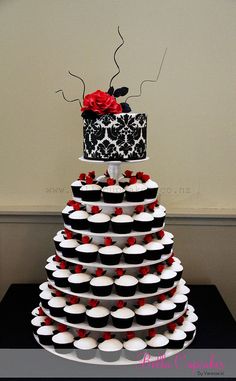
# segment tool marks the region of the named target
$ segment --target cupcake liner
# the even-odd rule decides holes
[[[187,301],[183,302],[179,302],[181,303],[175,302],[176,306],[175,312],[180,312],[184,310],[186,305]]]
[[[81,197],[80,189],[82,185],[80,186],[71,186],[71,189],[74,197],[79,198]]]
[[[106,296],[110,295],[112,291],[112,286],[114,285],[110,284],[112,285],[100,286],[95,286],[91,285],[91,288],[94,295],[99,296]]]
[[[177,274],[175,278],[175,281],[179,281],[180,280],[182,276],[183,270],[181,271],[176,271]]]
[[[145,196],[146,199],[153,199],[157,197],[158,189],[159,188],[147,188]]]
[[[174,314],[176,311],[175,307],[174,309],[168,310],[161,310],[159,309],[157,313],[157,318],[160,320],[168,320],[173,318]]]
[[[77,248],[76,253],[78,257],[79,261],[86,263],[96,262],[94,261],[96,261],[98,252],[97,251],[95,252],[80,252]]]
[[[134,220],[133,227],[133,228],[135,231],[144,232],[151,231],[153,226],[153,221],[140,221]]]
[[[66,225],[70,225],[71,221],[69,217],[69,214],[67,213],[62,213],[63,220]]]
[[[149,326],[155,324],[157,316],[157,313],[150,315],[141,315],[137,314],[135,315],[136,317],[136,322],[141,325],[145,326]]]
[[[96,356],[97,348],[93,348],[95,349],[89,349],[85,350],[79,349],[75,349],[76,356],[80,359],[85,360],[89,360],[95,357]]]
[[[92,317],[91,317],[87,315],[87,319],[88,323],[91,327],[97,328],[101,328],[106,326],[108,322],[109,315],[108,315],[101,317],[96,318]]]
[[[117,223],[112,221],[111,223],[112,229],[113,232],[119,234],[127,234],[131,232],[133,226],[133,222]]]
[[[161,217],[154,217],[153,226],[154,228],[161,227],[164,225],[165,220],[165,216]]]
[[[68,219],[70,220],[69,225],[70,225],[72,229],[79,230],[87,230],[89,225],[88,220],[86,219],[81,219],[75,220],[77,219]]]
[[[51,315],[55,317],[64,317],[65,315],[65,311],[64,313],[63,307],[58,308],[49,306],[48,307]]]
[[[48,309],[49,308],[48,303],[48,301],[44,299],[40,298],[40,302],[41,302],[43,308]]]
[[[38,334],[37,337],[38,335],[39,342],[43,345],[52,345],[52,340],[53,334],[49,335],[42,335]]]
[[[56,286],[59,287],[63,287],[61,288],[68,287],[68,277],[62,278],[53,277],[53,279],[55,283]]]
[[[130,328],[132,325],[134,318],[134,317],[129,318],[125,319],[122,319],[112,316],[112,320],[114,327],[123,329]]]
[[[134,295],[136,291],[137,285],[127,286],[123,286],[115,284],[116,293],[120,296],[132,296]]]
[[[62,252],[62,255],[67,258],[73,258],[77,257],[77,254],[75,250],[75,246],[74,248],[66,248],[60,247],[60,252]]]
[[[146,349],[135,351],[130,351],[126,349],[124,349],[124,354],[125,358],[126,358],[131,361],[139,361],[143,358],[146,351]]]
[[[131,254],[123,253],[125,262],[129,264],[139,264],[143,262],[144,258],[144,252],[143,254],[139,254],[135,255],[136,254]]]
[[[102,264],[109,265],[115,265],[119,264],[121,256],[121,253],[117,254],[111,254],[113,255],[105,254],[101,254],[100,252],[99,256],[100,254],[100,259]]]
[[[170,339],[169,340],[168,348],[173,349],[182,349],[185,341],[185,339],[178,340],[174,340]]]
[[[159,260],[161,257],[163,253],[163,249],[159,250],[147,250],[145,254],[145,259],[150,260]]]
[[[54,280],[53,276],[52,275],[55,270],[51,270],[45,269],[46,271],[47,276],[50,280]]]
[[[187,341],[192,340],[193,336],[194,336],[195,330],[191,331],[186,332],[185,330],[186,338],[185,340]]]
[[[91,231],[91,232],[98,233],[104,233],[108,231],[109,229],[109,225],[110,221],[106,222],[99,223],[89,222],[89,227]]]
[[[100,355],[102,360],[106,362],[115,362],[119,360],[120,356],[121,356],[122,350],[114,351],[110,352],[106,351],[103,351],[99,350]]]
[[[140,292],[149,294],[154,293],[156,292],[159,286],[159,282],[155,283],[144,283],[140,282],[139,281],[138,286]]]
[[[149,344],[147,347],[147,352],[152,356],[157,356],[155,357],[162,356],[165,354],[167,347],[168,349],[168,344],[165,345],[161,347],[151,347]]]
[[[54,348],[57,353],[62,354],[68,354],[72,352],[73,348],[73,347],[72,343],[66,344],[68,343],[64,344],[60,344],[56,343],[58,344],[53,343]]]
[[[103,193],[103,199],[105,203],[122,203],[124,196],[124,192],[120,193],[104,192]]]
[[[85,321],[86,315],[84,311],[84,313],[76,314],[71,314],[66,312],[66,314],[65,312],[67,322],[75,324],[83,323]]]
[[[163,249],[163,254],[169,254],[171,252],[173,245],[173,243],[169,244],[163,244],[164,248]]]
[[[54,240],[55,249],[58,251],[62,251],[61,250],[60,246],[59,246],[61,242],[58,242]]]
[[[69,286],[72,292],[79,293],[84,293],[89,291],[90,285],[89,281],[85,282],[77,283],[70,283],[69,281]]]
[[[100,201],[101,197],[101,190],[92,190],[90,191],[81,191],[80,194],[83,201]]]
[[[171,278],[167,279],[161,279],[160,281],[160,285],[159,283],[160,288],[170,288],[174,285],[175,279],[176,278]]]
[[[32,324],[32,330],[35,335],[37,334],[37,331],[41,326],[42,325],[36,326]]]
[[[140,202],[144,201],[146,195],[146,191],[142,191],[134,192],[125,191],[126,196],[126,200],[130,202]]]

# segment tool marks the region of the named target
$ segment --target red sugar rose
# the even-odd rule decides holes
[[[126,337],[127,340],[129,340],[135,337],[135,332],[127,332]]]
[[[157,299],[158,303],[160,303],[165,300],[166,300],[166,295],[164,294],[162,294],[158,296]]]
[[[141,180],[144,173],[140,171],[139,170],[136,174],[136,178],[140,180],[140,178]]]
[[[145,266],[146,267],[142,267],[139,269],[139,273],[142,275],[145,275],[149,273],[150,271],[149,267]]]
[[[118,308],[123,308],[125,304],[126,303],[122,300],[119,300],[116,305]]]
[[[59,323],[61,324],[58,324],[57,328],[59,332],[65,332],[67,330],[67,326],[66,325]]]
[[[83,106],[81,109],[82,112],[87,111],[92,111],[99,115],[110,114],[117,114],[122,112],[122,108],[120,104],[118,104],[114,96],[112,96],[107,93],[100,90],[98,90],[94,92],[85,96],[83,102]]]
[[[151,177],[147,174],[143,174],[142,178],[142,182],[147,182],[150,178]]]
[[[60,264],[60,269],[66,269],[67,265],[68,264],[64,261],[63,260]]]
[[[79,211],[81,208],[81,204],[77,202],[73,205],[73,209],[77,211]]]
[[[83,236],[81,240],[82,243],[85,244],[89,243],[90,241],[90,237],[88,236]]]
[[[95,171],[90,171],[89,173],[88,171],[88,176],[94,179],[95,177]]]
[[[54,259],[56,262],[60,262],[61,260],[61,258],[56,254],[54,257]]]
[[[169,323],[168,325],[167,323],[167,327],[170,333],[173,333],[176,327],[176,323]]]
[[[91,210],[92,214],[96,214],[100,212],[100,210],[98,206],[92,206]]]
[[[135,212],[138,213],[144,212],[144,205],[139,205],[135,207]]]
[[[157,265],[156,268],[157,273],[160,274],[161,274],[165,267],[164,265]]]
[[[86,179],[86,174],[85,173],[81,173],[79,176],[79,180],[82,181]]]
[[[106,237],[105,236],[104,241],[105,246],[109,246],[112,245],[112,238],[110,237]]]
[[[171,266],[175,261],[173,257],[171,257],[166,260],[168,261],[166,261],[169,266]]]
[[[77,304],[79,302],[79,298],[76,296],[70,296],[69,299],[69,303],[72,304]]]
[[[107,181],[107,185],[110,186],[114,185],[116,183],[115,179],[111,178],[108,178]]]
[[[176,289],[178,289],[176,287],[174,288],[171,290],[170,290],[168,294],[170,294],[168,295],[172,297],[176,292]]]
[[[80,329],[77,331],[78,337],[82,338],[86,337],[86,331],[84,329]]]
[[[184,321],[185,320],[183,316],[179,317],[176,321],[176,322],[178,325],[182,325]]]
[[[148,332],[148,336],[152,338],[153,337],[157,334],[157,333],[156,329],[152,328],[153,329],[149,329]]]
[[[73,206],[76,202],[73,200],[68,200],[67,205],[69,206]]]
[[[144,241],[146,244],[151,242],[153,240],[153,236],[150,234],[149,234],[144,237]]]
[[[158,239],[162,239],[163,238],[165,234],[164,230],[160,230],[160,231],[156,233],[156,235]]]
[[[66,239],[72,239],[73,235],[73,232],[65,228],[65,231]]]
[[[78,264],[77,266],[76,264],[74,271],[75,269],[75,273],[81,273],[83,269],[83,266]]]
[[[115,215],[119,215],[123,214],[123,209],[121,208],[115,208]]]
[[[45,315],[43,310],[40,306],[38,309],[38,315],[40,316],[44,316]]]
[[[89,176],[86,176],[86,184],[93,184],[93,178]]]
[[[129,181],[129,185],[130,183],[131,185],[137,183],[137,178],[135,176],[131,176]]]
[[[46,317],[44,321],[45,325],[51,325],[52,323],[52,319],[50,317]]]
[[[96,276],[98,277],[103,275],[104,271],[102,268],[97,268],[96,271]]]
[[[58,297],[62,296],[62,292],[58,290],[55,290],[55,296],[59,296]]]
[[[99,301],[94,299],[93,299],[89,300],[88,306],[89,305],[91,307],[96,307],[99,303]]]
[[[131,177],[133,172],[131,170],[127,170],[124,172],[124,176],[127,178],[130,178]]]
[[[151,211],[153,211],[156,205],[154,201],[152,204],[151,202],[148,206],[148,209]]]
[[[138,306],[140,306],[140,307],[144,305],[145,303],[145,299],[144,298],[140,298],[138,301]]]
[[[134,245],[136,242],[136,238],[134,237],[129,237],[127,241],[127,244],[130,246]]]
[[[112,338],[112,336],[110,332],[105,332],[103,335],[104,340],[108,340]]]
[[[119,275],[119,277],[123,275],[125,271],[124,270],[124,269],[123,269],[120,268],[116,269],[116,273],[118,277]]]

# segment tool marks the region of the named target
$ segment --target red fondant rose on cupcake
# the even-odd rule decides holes
[[[88,111],[92,111],[97,114],[100,115],[109,114],[117,114],[122,112],[122,108],[120,104],[116,101],[115,97],[107,93],[100,90],[98,90],[94,92],[86,95],[83,101],[83,106],[81,109],[82,112]]]

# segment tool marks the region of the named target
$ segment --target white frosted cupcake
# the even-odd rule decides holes
[[[169,339],[169,341],[168,348],[173,349],[182,349],[184,345],[184,343],[186,339],[186,333],[182,330],[175,327],[177,325],[173,323],[169,323],[171,324],[168,324],[168,331],[165,331],[164,335]],[[173,325],[173,329],[172,327]]]
[[[144,246],[146,250],[145,259],[150,260],[159,260],[161,257],[163,253],[164,246],[158,242],[156,241],[151,241]]]
[[[85,243],[87,244],[82,244],[77,247],[76,250],[76,254],[78,257],[79,261],[86,263],[96,262],[98,251],[98,246],[92,243]]]
[[[61,296],[55,296],[50,299],[48,303],[48,307],[52,316],[59,317],[64,317],[65,315],[64,308],[66,305],[66,298]]]
[[[66,225],[70,225],[69,214],[73,213],[74,212],[74,208],[72,206],[68,205],[66,205],[66,206],[62,211],[62,215],[64,222]]]
[[[158,310],[157,314],[157,318],[160,320],[168,320],[173,319],[176,308],[176,306],[174,302],[170,300],[164,298],[163,300],[161,297],[163,295],[160,295],[159,299],[158,297],[158,302],[156,303],[155,304]]]
[[[79,272],[81,273],[72,274],[68,279],[68,283],[70,288],[72,292],[77,293],[84,293],[89,291],[90,286],[90,282],[91,278],[92,278],[90,274],[83,272]]]
[[[44,325],[38,328],[37,333],[38,338],[41,344],[44,345],[52,345],[52,338],[56,331],[56,326],[52,324],[53,325]]]
[[[127,234],[131,232],[133,225],[133,218],[129,215],[124,214],[120,214],[113,217],[112,217],[111,221],[112,229],[114,233],[123,234]]]
[[[125,188],[126,200],[130,202],[140,202],[144,201],[146,194],[146,192],[147,188],[145,184],[140,183],[136,182],[136,183],[129,185],[128,184]]]
[[[52,337],[52,342],[54,346],[56,352],[66,354],[66,353],[70,353],[73,349],[74,336],[70,332],[66,331],[64,332],[60,332],[56,334]]]
[[[56,286],[59,287],[68,287],[68,279],[71,274],[70,270],[66,269],[59,269],[55,271],[54,271],[52,275],[53,280],[54,280]]]
[[[134,337],[127,340],[123,342],[125,357],[128,359],[132,361],[139,361],[143,358],[144,352],[147,346],[147,345],[144,340],[138,337]]]
[[[143,232],[147,232],[151,231],[153,227],[153,223],[154,219],[152,215],[150,213],[144,212],[142,212],[133,216],[134,221],[133,228],[136,231]]]
[[[86,315],[86,308],[83,304],[79,303],[74,303],[76,304],[66,305],[64,308],[65,315],[67,320],[69,323],[78,324],[84,322]]]
[[[85,211],[78,210],[80,211],[75,211],[70,214],[68,218],[69,218],[69,225],[73,228],[71,229],[80,230],[87,230],[88,228],[88,220],[89,214]]]
[[[115,283],[114,281],[116,291],[118,295],[128,297],[128,296],[132,296],[135,294],[138,282],[138,281],[134,276],[130,275],[123,275],[116,279],[115,278]]]
[[[112,309],[111,314],[112,320],[114,327],[123,329],[127,329],[131,327],[134,319],[135,313],[130,308],[123,306],[120,308],[113,308],[113,311]]]
[[[150,179],[149,179],[143,184],[145,184],[147,188],[145,198],[148,199],[153,199],[157,197],[158,188],[158,184],[154,181]]]
[[[110,312],[106,307],[102,306],[94,306],[96,307],[89,308],[87,307],[86,313],[88,324],[92,327],[97,328],[101,328],[106,326],[107,325]]]
[[[91,232],[98,233],[104,233],[108,231],[109,230],[110,218],[107,214],[101,213],[96,213],[98,214],[90,215],[88,219],[89,225]]]
[[[153,356],[160,356],[164,354],[168,346],[169,340],[167,337],[162,334],[158,334],[154,329],[151,329],[146,339],[146,343],[149,350],[150,349],[149,353]]]
[[[76,257],[76,252],[75,250],[79,244],[78,244],[77,240],[73,239],[67,239],[63,241],[59,244],[59,251],[62,252],[63,256],[67,258],[72,258]]]
[[[110,338],[101,342],[98,346],[98,347],[102,360],[106,362],[114,362],[119,360],[123,347],[123,344],[118,339],[114,338]]]
[[[83,185],[80,189],[80,194],[83,201],[99,201],[101,198],[101,190],[102,190],[101,186],[100,186],[96,184],[85,184],[87,185]]]
[[[185,319],[183,323],[180,326],[179,324],[179,329],[185,332],[186,336],[186,341],[192,340],[193,337],[196,330],[196,326],[191,322]]]
[[[91,279],[90,284],[93,294],[97,296],[107,296],[111,294],[113,285],[113,280],[111,277],[104,275],[100,275],[102,276],[97,276]]]
[[[141,325],[146,326],[150,326],[154,324],[155,324],[157,316],[157,307],[151,304],[143,304],[135,310],[136,322]]]
[[[156,208],[155,208],[153,213],[152,214],[152,215],[154,219],[153,223],[153,227],[162,227],[164,225],[166,214],[165,210],[161,209],[158,207]]]
[[[55,246],[56,250],[59,251],[60,251],[60,247],[59,246],[61,242],[65,240],[65,238],[64,234],[60,233],[59,233],[55,235],[53,239]]]
[[[52,291],[49,289],[47,290],[45,290],[40,293],[39,296],[40,301],[43,307],[47,309],[48,308],[48,304],[49,300],[53,297]]]
[[[151,294],[156,293],[160,282],[160,278],[155,274],[149,274],[149,273],[139,278],[138,288],[139,286],[139,291],[142,292],[146,294]]]
[[[71,185],[72,192],[74,197],[79,198],[81,197],[80,190],[83,185],[82,181],[78,179],[79,180],[74,181]]]
[[[129,264],[139,264],[143,262],[146,251],[145,247],[139,244],[135,244],[124,248],[123,251],[125,262]]]
[[[160,285],[159,283],[160,288],[169,288],[173,287],[176,277],[177,273],[173,271],[168,269],[164,269],[161,273],[160,276],[157,271],[158,276],[159,275],[161,280],[160,281]]]
[[[76,354],[79,359],[88,360],[94,358],[96,354],[97,348],[97,341],[95,338],[88,336],[86,337],[81,337],[75,338],[74,345],[75,350]]]
[[[109,265],[117,265],[120,261],[120,260],[122,253],[122,249],[115,245],[109,245],[111,246],[107,246],[101,247],[98,251],[100,258],[102,264]]]
[[[175,312],[180,312],[184,310],[188,301],[188,299],[186,295],[179,293],[176,292],[169,300],[176,304],[176,308]]]
[[[54,261],[47,263],[45,267],[46,273],[47,273],[47,277],[52,280],[53,280],[53,275],[52,275],[54,271],[58,270],[60,268],[60,264],[58,262]]]
[[[103,198],[105,203],[120,203],[123,201],[125,190],[119,185],[111,185],[109,186],[105,186],[102,190]]]

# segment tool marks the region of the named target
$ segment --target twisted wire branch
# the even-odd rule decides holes
[[[69,71],[68,72],[69,74],[74,77],[78,79],[82,82],[83,86],[83,94],[82,95],[84,100],[85,92],[85,87],[86,89],[84,80],[80,77],[74,74]]]
[[[142,94],[142,87],[145,82],[157,82],[160,76],[162,68],[165,58],[167,52],[167,48],[166,48],[162,58],[161,62],[157,75],[156,79],[152,80],[148,79],[149,80],[143,80],[140,85],[139,90],[139,94],[128,96],[125,101],[126,103],[128,99],[135,97],[140,97]]]
[[[118,25],[118,33],[122,41],[122,42],[117,48],[114,53],[113,58],[116,65],[118,69],[118,71],[111,79],[109,84],[109,88],[111,87],[112,83],[112,82],[116,76],[120,73],[120,68],[118,64],[116,59],[116,55],[118,51],[123,45],[125,41],[124,41],[123,37],[120,32],[119,27]]]
[[[57,93],[61,92],[64,100],[68,102],[72,102],[79,101],[80,106],[82,107],[82,105],[80,99],[78,98],[71,100],[70,100],[66,98],[63,90],[61,89],[54,92]]]

